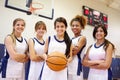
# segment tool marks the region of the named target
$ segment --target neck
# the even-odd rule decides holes
[[[59,40],[63,40],[64,38],[64,36],[63,35],[59,36],[61,35],[56,35],[56,38]]]
[[[39,40],[42,40],[43,39],[42,36],[37,36],[36,34],[36,38]]]
[[[41,37],[43,36],[36,36],[37,40],[42,43],[44,42],[43,38]]]
[[[76,34],[73,36],[77,37],[81,35],[80,34]]]
[[[15,33],[14,32],[14,36],[17,36],[15,37],[20,38],[21,36],[21,34]]]
[[[103,40],[97,40],[96,44],[98,45],[103,44],[105,40],[101,39]]]

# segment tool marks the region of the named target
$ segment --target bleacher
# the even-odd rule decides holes
[[[112,72],[113,80],[120,80],[120,58],[112,58],[112,62],[111,66]],[[83,69],[83,76],[85,80],[87,80],[88,75],[89,71],[89,68],[84,66]]]

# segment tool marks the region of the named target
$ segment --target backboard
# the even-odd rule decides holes
[[[33,14],[46,18],[51,19],[53,19],[54,12],[53,5],[53,0],[6,0],[5,5],[5,7],[16,10],[27,13],[28,15]]]

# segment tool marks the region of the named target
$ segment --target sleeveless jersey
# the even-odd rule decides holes
[[[6,69],[6,73],[3,72],[3,74],[5,74],[4,78],[5,76],[7,80],[7,77],[9,79],[10,78],[21,80],[19,79],[24,80],[25,78],[25,64],[20,62],[15,61],[9,57],[7,50],[6,51],[5,55],[8,55],[7,60]],[[21,54],[25,54],[26,50],[27,52],[28,46],[27,42],[23,37],[21,41],[17,39],[16,40],[16,44],[14,48],[17,53]]]
[[[38,80],[41,72],[42,70],[43,62],[39,61],[41,62],[30,61],[30,66],[29,73],[28,80]],[[33,40],[34,42],[34,46],[35,54],[40,54],[40,55],[44,53],[45,40],[43,43],[39,42],[37,38],[35,38]]]
[[[105,60],[106,54],[106,53],[103,47],[105,45],[103,44],[98,47],[94,46],[96,45],[94,43],[90,49],[89,54],[89,58],[91,61],[96,60]],[[106,69],[107,70],[94,69],[90,68],[88,79],[89,80],[108,80],[108,70]]]
[[[85,51],[85,46],[87,45],[84,45],[78,53],[78,54],[73,56],[73,60],[71,62],[68,66],[68,73],[69,79],[67,80],[83,80],[83,77],[82,66],[81,62]],[[74,46],[79,44],[78,43],[78,42],[82,36],[77,36],[79,37],[72,38],[72,43]]]
[[[43,70],[43,71],[42,75],[41,80],[67,80],[67,68],[64,69],[60,71],[54,71],[49,68],[45,62],[45,64]],[[50,40],[48,48],[48,54],[53,53],[51,52],[57,51],[61,52],[65,54],[66,49],[66,45],[64,39],[63,41],[59,41],[56,37],[57,36],[52,36],[51,35]]]

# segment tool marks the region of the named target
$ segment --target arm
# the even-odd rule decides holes
[[[48,59],[47,58],[48,46],[48,39],[47,37],[45,44],[44,52],[43,57],[44,60]]]
[[[9,55],[11,59],[12,59],[18,62],[25,62],[22,60],[26,58],[26,54],[22,54],[18,53],[14,50],[14,46],[15,46],[11,37],[12,36],[7,36],[5,39],[5,45]]]
[[[31,60],[36,62],[43,61],[43,60],[40,55],[37,55],[34,48],[34,43],[32,39],[29,39],[29,48],[30,58]]]
[[[100,65],[91,66],[92,68],[101,69],[108,69],[110,67],[112,60],[112,58],[113,48],[111,44],[110,43],[106,51],[106,60],[105,58],[104,62],[98,64]]]
[[[77,55],[77,54],[86,43],[86,38],[84,36],[82,37],[81,38],[78,42],[77,45],[74,46],[72,52],[73,55]]]
[[[89,60],[88,54],[89,56],[90,47],[89,47],[82,61],[82,64],[85,66],[90,67],[94,65],[98,65],[98,64],[103,62],[103,60],[95,60],[93,61]]]
[[[27,62],[29,60],[28,49],[25,53],[26,57],[20,62]]]

